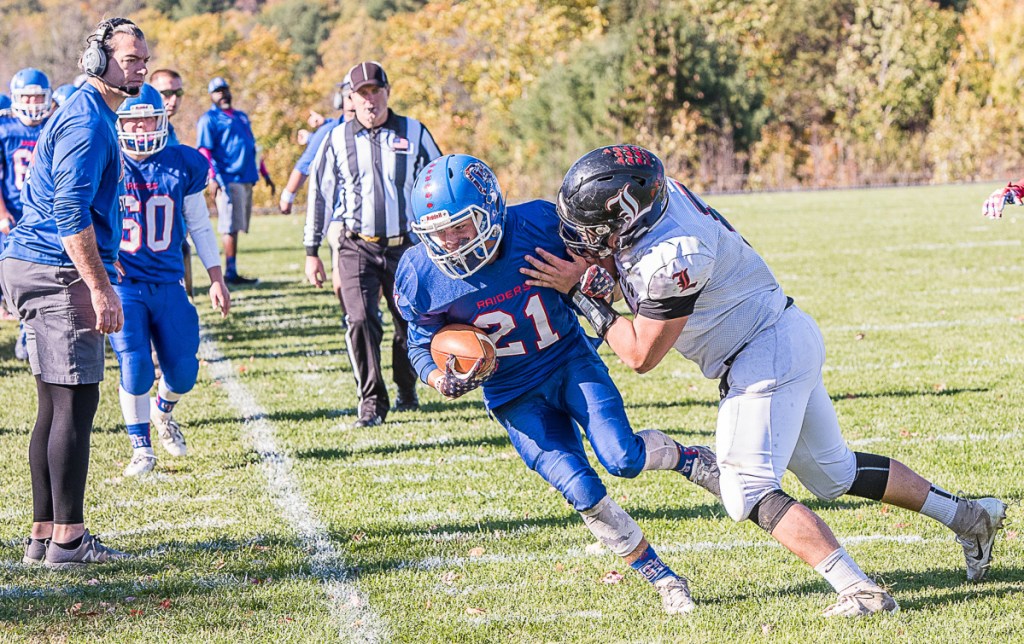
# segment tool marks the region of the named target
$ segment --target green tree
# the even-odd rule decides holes
[[[312,1],[308,0],[287,0],[267,7],[258,17],[260,23],[269,27],[276,27],[279,33],[291,39],[291,50],[300,57],[296,70],[303,77],[310,77],[321,63],[319,46],[329,36],[332,24],[338,17],[338,12],[325,0]]]

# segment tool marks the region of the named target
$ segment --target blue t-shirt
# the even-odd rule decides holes
[[[333,128],[343,123],[343,118],[333,118],[327,120],[311,135],[303,152],[296,164],[294,168],[302,174],[308,176],[310,167],[322,142],[328,135]]]
[[[74,235],[93,225],[100,257],[110,277],[116,279],[114,264],[117,258],[122,229],[119,201],[123,193],[124,167],[116,132],[116,116],[92,85],[87,84],[72,95],[44,127],[35,149],[35,156],[22,192],[23,214],[18,226],[14,228],[2,256],[46,265],[74,266],[64,249],[61,238]]]
[[[37,141],[45,123],[34,125],[26,125],[16,117],[1,117],[0,122],[0,176],[3,180],[0,184],[0,197],[16,222],[20,220],[22,209],[21,190],[24,185]]]
[[[233,110],[229,113],[214,106],[201,116],[197,124],[197,148],[206,148],[211,152],[215,174],[219,183],[257,183],[258,173],[255,142],[248,117],[243,111]]]
[[[180,141],[178,139],[174,126],[168,121],[168,135],[166,145],[166,147],[170,147],[174,146],[181,145]]]
[[[544,201],[533,201],[508,208],[499,253],[490,263],[465,279],[452,279],[443,274],[428,257],[423,242],[403,254],[396,272],[395,297],[402,316],[409,321],[408,334],[409,357],[423,382],[436,366],[429,352],[432,336],[445,325],[457,323],[474,325],[487,331],[497,347],[498,369],[483,386],[484,404],[493,409],[535,388],[570,357],[581,351],[594,352],[594,344],[584,333],[573,310],[566,299],[554,289],[526,286],[527,278],[518,269],[530,266],[523,257],[528,254],[536,256],[535,248],[540,247],[559,257],[569,258],[557,231],[558,220],[553,203]]]
[[[155,283],[174,283],[184,278],[184,264],[181,250],[187,231],[184,215],[184,201],[186,196],[201,192],[206,186],[209,166],[207,160],[195,149],[180,145],[171,147],[138,161],[125,154],[126,169],[123,230],[120,246],[120,259],[126,278]]]

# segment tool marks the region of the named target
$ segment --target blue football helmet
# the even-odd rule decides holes
[[[434,160],[418,175],[412,192],[413,230],[424,243],[429,257],[444,274],[455,279],[462,279],[476,272],[493,258],[501,241],[506,210],[504,200],[496,176],[485,163],[472,156],[458,154],[442,156]]]
[[[117,127],[120,146],[124,152],[142,156],[149,156],[162,150],[166,145],[169,131],[168,121],[161,93],[148,83],[142,86],[138,95],[127,98],[117,110],[118,123]],[[125,131],[125,119],[148,118],[156,117],[155,130],[141,130]]]
[[[9,96],[5,94],[0,94],[0,117],[11,116],[11,108],[12,102]]]
[[[71,84],[65,84],[56,88],[53,92],[52,98],[58,107],[63,105],[64,103],[78,88]]]
[[[52,109],[52,94],[50,82],[46,74],[36,68],[26,68],[19,71],[13,76],[9,86],[12,99],[12,113],[33,123],[40,122],[48,116]],[[42,96],[41,102],[26,102],[28,96]]]

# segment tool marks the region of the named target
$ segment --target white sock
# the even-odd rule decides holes
[[[920,511],[920,513],[932,518],[940,522],[948,527],[952,525],[960,499],[936,486],[932,486]]]
[[[154,450],[152,446],[146,447],[140,447],[134,448],[133,452],[136,454],[142,453],[146,454],[150,456],[155,456]]]
[[[158,385],[158,399],[162,399],[168,403],[175,404],[183,397],[183,394],[176,393],[170,390],[165,379],[162,375]],[[159,409],[158,405],[154,404],[154,409],[164,420],[171,415],[171,412],[165,412]]]
[[[854,585],[869,579],[843,547],[841,547],[831,553],[815,566],[814,570],[823,576],[837,592],[841,594]]]
[[[136,396],[126,391],[123,387],[119,387],[119,398],[123,416],[127,425],[132,425],[144,423],[148,425],[150,421],[150,406],[148,394],[144,394]]]

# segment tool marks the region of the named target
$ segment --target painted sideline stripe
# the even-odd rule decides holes
[[[339,629],[339,636],[342,640],[365,642],[387,641],[386,625],[372,612],[364,595],[348,580],[349,572],[340,553],[331,542],[326,529],[310,507],[293,472],[293,459],[277,447],[274,427],[248,388],[237,379],[231,361],[223,356],[204,332],[201,339],[200,356],[207,361],[209,374],[220,383],[233,407],[239,412],[244,420],[244,437],[259,454],[271,496],[291,528],[296,531],[310,556],[311,575],[320,581],[328,597],[331,613]]]

